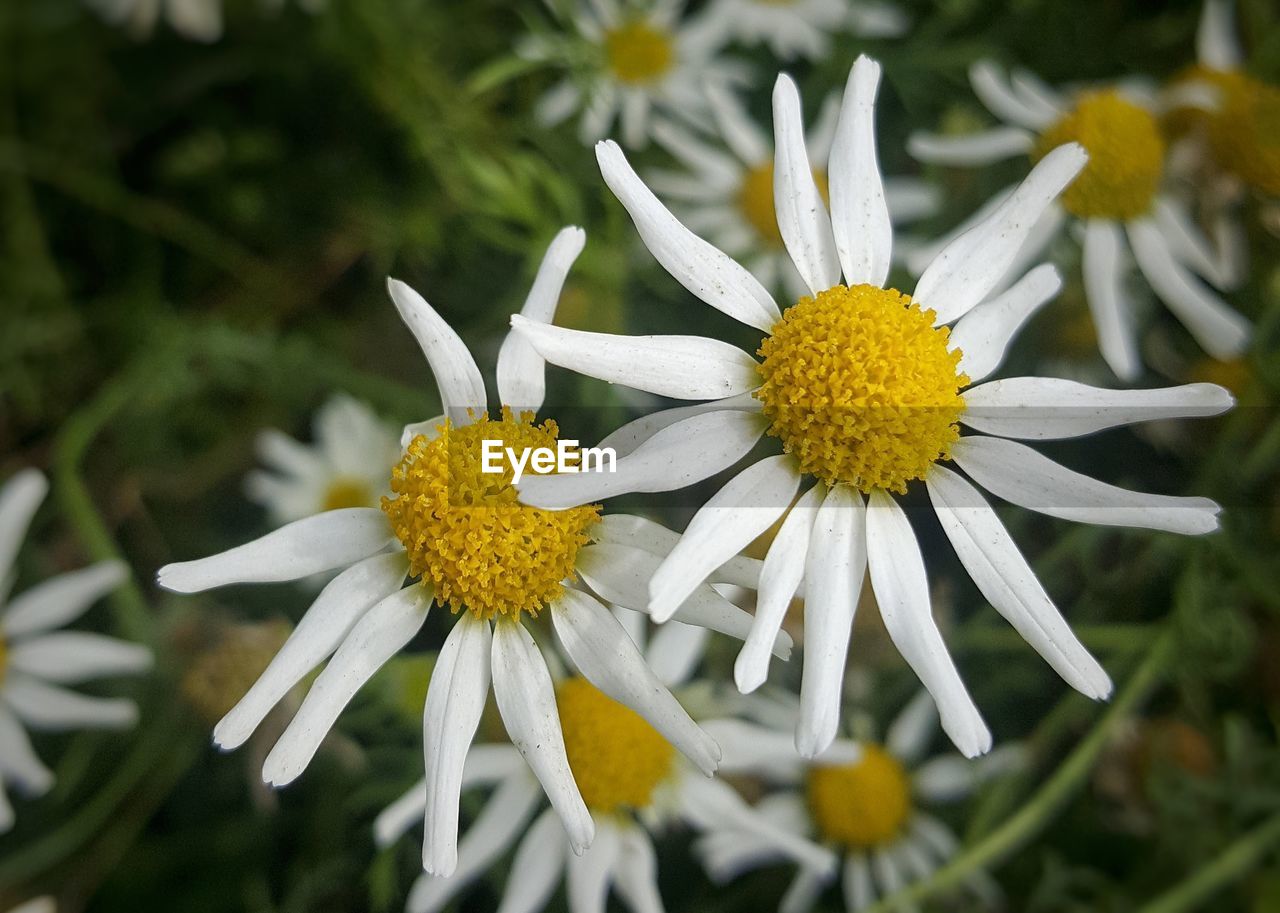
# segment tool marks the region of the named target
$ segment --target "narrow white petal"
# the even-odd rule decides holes
[[[697,182],[719,188],[732,187],[741,177],[742,167],[733,157],[719,148],[714,147],[690,131],[669,121],[660,121],[654,124],[653,139],[694,175]],[[647,184],[653,189],[658,189],[650,176]]]
[[[847,285],[866,284],[881,287],[886,282],[892,257],[893,232],[877,156],[874,114],[881,69],[879,64],[863,55],[858,57],[849,75],[828,166],[831,206],[831,221],[840,263]]]
[[[1231,71],[1240,69],[1243,61],[1243,53],[1236,35],[1232,0],[1205,0],[1196,40],[1198,62],[1212,70]]]
[[[138,720],[138,708],[134,702],[126,699],[91,697],[34,679],[16,672],[9,672],[6,677],[3,698],[27,726],[34,729],[57,731],[94,728],[113,729],[132,727]]]
[[[407,560],[401,551],[370,557],[345,570],[326,585],[274,658],[244,696],[214,728],[214,743],[224,750],[232,750],[243,744],[277,703],[341,644],[358,620],[375,605],[401,588],[407,571]]]
[[[1207,382],[1165,388],[1117,390],[1094,387],[1066,379],[1035,377],[1014,377],[989,382],[964,391],[965,408],[961,415],[962,423],[987,434],[1032,440],[1048,440],[1081,436],[1109,428],[1146,421],[1213,416],[1229,410],[1234,403],[1233,396],[1222,387]]]
[[[912,777],[912,785],[917,794],[927,802],[936,803],[952,802],[969,796],[978,785],[977,763],[957,755],[944,755],[929,760],[914,771]]]
[[[725,143],[744,164],[754,166],[767,162],[772,156],[769,139],[729,89],[716,83],[708,83],[703,89],[718,132],[723,138]]]
[[[736,685],[742,693],[751,693],[767,680],[771,650],[783,623],[788,608],[802,581],[816,513],[826,494],[825,485],[812,486],[792,507],[769,548],[759,578],[757,604],[751,630],[735,662],[734,672]]]
[[[934,466],[925,482],[939,520],[966,569],[986,599],[1023,636],[1068,683],[1091,698],[1102,699],[1111,693],[1111,682],[1105,671],[1081,644],[1047,594],[1005,528],[980,493],[959,476],[941,466]]]
[[[379,850],[388,847],[402,836],[415,824],[422,821],[426,803],[426,789],[425,780],[420,780],[413,787],[382,810],[375,819],[373,825],[374,841]]]
[[[517,621],[499,620],[495,626],[492,649],[492,674],[495,695],[501,716],[510,738],[537,777],[564,825],[574,852],[580,854],[591,844],[595,831],[594,823],[581,797],[567,759],[551,678],[545,662],[531,636]]]
[[[737,773],[763,777],[771,781],[784,782],[796,782],[803,778],[806,762],[797,755],[792,736],[778,729],[735,718],[721,718],[703,721],[703,728],[720,745],[723,756],[718,771],[721,775]]]
[[[26,796],[33,797],[44,794],[53,786],[54,775],[35,754],[25,730],[9,709],[0,700],[0,785],[13,782]]]
[[[663,558],[679,543],[680,534],[644,517],[628,514],[607,514],[590,532],[597,542],[624,545],[644,550]],[[722,564],[710,578],[712,583],[725,583],[755,589],[758,584],[763,563],[757,559],[739,555]]]
[[[513,331],[526,339],[542,357],[551,363],[595,378],[663,396],[681,399],[719,399],[749,392],[759,386],[760,379],[755,358],[732,344],[700,336],[624,336],[566,329],[530,321],[513,314],[511,321]]]
[[[38,470],[28,468],[18,472],[8,479],[0,490],[0,582],[9,577],[14,561],[32,518],[48,491],[48,482]]]
[[[468,423],[468,409],[480,414],[486,410],[487,398],[481,374],[470,353],[458,335],[438,313],[413,289],[399,280],[388,279],[388,291],[403,320],[412,332],[425,356],[436,380],[445,413],[457,424]]]
[[[510,331],[503,342],[498,356],[496,373],[501,404],[520,410],[538,411],[545,397],[545,362],[526,339]],[[550,324],[553,320],[559,298],[569,271],[585,245],[585,232],[579,227],[566,227],[559,232],[548,247],[527,298],[521,310],[522,316],[531,321]]]
[[[1185,205],[1170,196],[1156,196],[1152,209],[1153,221],[1174,257],[1183,262],[1198,275],[1219,288],[1224,288],[1229,284],[1223,270],[1220,255],[1214,250],[1210,241],[1194,222]]]
[[[635,173],[616,143],[605,141],[596,146],[597,158],[604,180],[631,216],[641,237],[655,258],[684,287],[709,305],[750,326],[768,332],[780,317],[780,311],[766,289],[745,269],[715,247],[688,231],[658,200]]]
[[[825,874],[802,867],[796,874],[779,904],[778,913],[806,913],[813,908],[830,879]]]
[[[563,829],[554,809],[547,809],[536,818],[518,847],[511,866],[505,892],[496,913],[538,913],[546,905],[562,875],[565,863],[565,839]]]
[[[11,667],[51,682],[66,684],[74,684],[102,677],[135,674],[148,670],[154,662],[151,651],[140,645],[94,633],[80,632],[58,632],[25,640],[12,646],[8,658]]]
[[[598,448],[612,448],[619,458],[628,455],[659,431],[681,420],[706,412],[728,410],[760,412],[763,404],[750,391],[736,396],[694,405],[662,410],[645,415],[620,427],[600,441]]]
[[[843,890],[847,913],[858,913],[874,904],[876,894],[867,857],[863,852],[851,852],[846,856],[843,874]]]
[[[1063,519],[1093,524],[1136,527],[1196,535],[1212,532],[1218,528],[1219,505],[1206,498],[1169,496],[1135,492],[1107,484],[1067,469],[1024,445],[1008,440],[979,436],[965,436],[953,444],[952,455],[957,464],[981,486],[996,496],[1028,509]]]
[[[884,623],[892,640],[937,703],[943,729],[962,752],[969,758],[984,753],[991,748],[991,735],[959,676],[932,615],[927,576],[916,537],[905,514],[891,496],[881,491],[873,491],[870,496],[867,512],[867,556],[872,583]]]
[[[394,535],[383,512],[377,508],[345,508],[322,513],[296,521],[253,541],[206,558],[164,565],[157,573],[157,584],[175,592],[192,593],[234,583],[257,583],[289,581],[354,563],[386,547],[394,541]]]
[[[633,913],[665,913],[658,886],[656,855],[651,838],[640,826],[631,825],[619,828],[620,852],[615,864],[614,884],[617,894]]]
[[[437,429],[445,422],[447,417],[443,414],[426,420],[405,425],[400,436],[400,446],[402,450],[406,450],[415,437],[422,436],[431,441],[439,435]]]
[[[816,512],[806,561],[805,640],[805,651],[800,690],[801,708],[796,733],[796,748],[803,757],[815,758],[833,742],[838,728],[846,659],[857,604],[867,564],[865,528],[866,509],[861,495],[847,485],[834,486]]]
[[[904,877],[889,849],[882,847],[871,852],[870,860],[872,871],[881,894],[887,896],[895,894],[904,887]]]
[[[958,369],[969,377],[972,384],[990,375],[999,366],[1012,339],[1031,315],[1057,294],[1061,287],[1061,279],[1054,266],[1042,264],[1031,271],[1002,294],[976,306],[960,319],[951,331],[948,345],[952,350],[959,349],[962,354]]]
[[[1125,289],[1125,281],[1128,265],[1125,261],[1123,236],[1119,225],[1112,220],[1090,219],[1085,222],[1082,252],[1082,268],[1087,299],[1097,332],[1101,356],[1121,380],[1132,381],[1142,372],[1133,325],[1133,308]]]
[[[566,652],[585,678],[606,695],[633,710],[645,719],[677,749],[709,776],[715,771],[721,753],[714,740],[701,730],[652,671],[617,619],[597,601],[578,591],[567,589],[551,607],[553,623]]]
[[[885,746],[890,754],[908,766],[914,765],[924,754],[938,726],[937,707],[928,691],[922,689],[899,713],[889,726],[885,739]]]
[[[282,786],[291,782],[305,770],[339,715],[359,689],[392,656],[405,646],[419,630],[426,618],[432,596],[430,589],[423,585],[410,585],[384,598],[359,619],[313,684],[297,713],[264,762],[262,779],[272,786]]]
[[[710,636],[710,629],[671,620],[661,626],[653,636],[644,654],[649,665],[657,679],[669,688],[674,688],[688,683],[703,659]],[[621,609],[632,616],[643,620],[643,614]]]
[[[1054,121],[1054,113],[1031,107],[1024,100],[1005,80],[1000,68],[991,60],[980,60],[971,65],[969,72],[970,81],[976,96],[1000,120],[1037,132],[1042,130]]]
[[[1010,70],[1010,85],[1014,93],[1028,109],[1035,112],[1047,124],[1058,119],[1064,114],[1068,104],[1063,95],[1034,73],[1024,68],[1015,67]]]
[[[924,307],[934,309],[937,324],[949,323],[961,317],[984,299],[1006,273],[1033,227],[1054,200],[1076,176],[1086,163],[1087,155],[1081,145],[1070,143],[1056,148],[1038,162],[1029,175],[987,219],[950,243],[925,270],[916,286],[914,297]]]
[[[13,640],[57,629],[77,619],[95,602],[118,587],[128,576],[128,568],[120,561],[104,561],[79,570],[63,573],[30,588],[12,600],[0,621],[0,629],[7,639]]]
[[[423,867],[429,873],[444,877],[452,875],[458,862],[458,813],[465,761],[489,692],[490,676],[491,632],[489,623],[464,612],[455,623],[440,652],[429,683],[423,721],[426,794],[424,816]]]
[[[918,131],[909,136],[907,146],[910,155],[921,162],[960,166],[982,166],[1029,153],[1033,148],[1035,140],[1034,135],[1021,127],[999,127],[990,130],[966,135],[944,136]]]
[[[596,838],[592,846],[576,858],[569,858],[567,862],[567,897],[569,910],[573,913],[605,913],[611,877],[620,849],[617,828],[611,820],[605,819],[597,829]]]

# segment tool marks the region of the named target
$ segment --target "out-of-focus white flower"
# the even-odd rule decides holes
[[[828,56],[834,37],[847,32],[866,38],[899,37],[907,31],[908,23],[903,11],[894,4],[854,0],[712,0],[693,27],[708,32],[717,43],[734,40],[749,46],[764,44],[781,60],[788,61],[798,58],[820,60]]]
[[[180,35],[191,40],[206,43],[217,41],[221,37],[223,29],[223,0],[85,0],[106,21],[123,28],[135,39],[148,38],[161,18]],[[299,7],[310,13],[320,12],[328,0],[297,0]],[[264,8],[277,13],[287,0],[261,0]]]

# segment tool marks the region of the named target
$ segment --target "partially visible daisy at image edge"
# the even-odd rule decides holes
[[[720,752],[652,673],[626,632],[600,600],[643,611],[647,608],[647,579],[679,538],[675,533],[641,517],[602,514],[598,503],[556,513],[518,504],[510,465],[496,473],[483,469],[482,441],[519,451],[558,446],[555,421],[533,422],[545,396],[545,362],[522,337],[509,332],[497,357],[497,384],[503,411],[490,416],[484,380],[462,340],[424,299],[403,282],[388,280],[391,299],[424,352],[442,399],[444,415],[405,427],[399,463],[387,467],[392,493],[377,507],[338,508],[298,520],[254,541],[207,558],[165,565],[157,574],[159,586],[188,594],[231,584],[282,582],[342,568],[318,596],[260,678],[214,729],[214,742],[225,751],[242,746],[279,701],[316,667],[328,660],[262,767],[264,782],[282,787],[302,774],[345,706],[380,667],[415,638],[434,602],[450,612],[453,623],[430,677],[423,723],[427,792],[423,865],[431,873],[447,876],[457,865],[458,804],[464,761],[492,683],[503,725],[555,808],[575,853],[590,845],[596,828],[569,770],[551,676],[528,628],[545,609],[571,660],[599,691],[631,708],[707,776],[714,771]],[[550,244],[521,312],[531,321],[551,321],[567,274],[586,241],[581,228],[565,228]],[[705,585],[697,586],[673,617],[742,639],[750,631],[751,617]],[[715,582],[754,586],[759,563],[742,558],[725,564]],[[791,639],[780,632],[773,649],[785,658]]]
[[[1003,123],[998,127],[972,135],[944,136],[918,131],[908,141],[908,151],[920,161],[957,166],[983,166],[1024,154],[1036,163],[1066,142],[1079,143],[1089,154],[1088,165],[1057,202],[1046,208],[1010,267],[1010,278],[1038,259],[1068,224],[1079,229],[1084,286],[1102,357],[1118,378],[1131,382],[1141,374],[1135,306],[1127,288],[1132,258],[1148,285],[1206,353],[1220,360],[1231,360],[1245,351],[1251,336],[1251,323],[1227,304],[1215,290],[1232,284],[1232,268],[1192,219],[1184,203],[1165,186],[1170,157],[1159,119],[1162,105],[1130,85],[1102,86],[1064,95],[1023,69],[1005,75],[992,61],[979,61],[970,68],[970,82],[979,100]],[[919,274],[938,252],[1004,203],[1010,191],[997,192],[988,205],[948,236],[917,252],[911,270]]]
[[[908,29],[907,17],[898,5],[871,0],[712,0],[696,18],[692,27],[717,34],[720,41],[735,40],[747,46],[765,44],[777,58],[787,62],[800,58],[817,61],[829,56],[834,38],[845,32],[864,38],[901,37]]]
[[[621,3],[616,0],[580,1],[565,26],[571,33],[538,32],[522,37],[516,53],[528,60],[549,64],[568,71],[538,102],[534,115],[541,124],[551,128],[578,114],[578,135],[585,145],[607,136],[616,123],[623,142],[632,148],[647,145],[657,112],[680,112],[686,116],[704,107],[700,87],[705,81],[717,84],[743,84],[748,74],[743,64],[716,56],[716,43],[703,33],[697,33],[681,20],[685,9],[682,0],[657,0],[639,4]]]
[[[704,777],[635,712],[601,693],[553,649],[547,659],[556,681],[557,707],[573,775],[596,824],[596,840],[582,856],[572,852],[552,808],[539,811],[541,791],[513,746],[498,742],[473,744],[463,770],[463,790],[492,790],[459,843],[459,866],[450,878],[421,874],[410,889],[406,913],[436,913],[481,877],[515,846],[511,869],[497,913],[536,913],[544,908],[559,883],[566,882],[569,913],[601,913],[611,891],[634,913],[662,911],[654,838],[682,823],[700,832],[726,828],[767,843],[780,858],[794,861],[808,871],[830,874],[837,864],[833,853],[758,814],[723,780]],[[616,607],[614,612],[663,685],[675,691],[690,686],[704,653],[706,629],[670,622],[649,635],[644,615]],[[373,826],[377,846],[390,846],[422,818],[426,784],[418,783],[379,815]]]
[[[54,776],[35,753],[26,730],[58,732],[89,729],[120,729],[132,727],[138,720],[138,706],[130,699],[87,696],[64,687],[108,677],[140,674],[152,668],[152,654],[146,647],[96,633],[59,630],[77,619],[127,578],[127,568],[119,561],[106,561],[50,578],[10,599],[8,589],[14,584],[16,556],[33,517],[48,491],[48,482],[38,470],[25,469],[12,476],[0,490],[0,833],[10,830],[16,817],[5,791],[8,786],[31,798],[45,794],[54,784]]]
[[[1037,266],[1000,295],[990,297],[1038,217],[1084,168],[1087,155],[1075,142],[1050,150],[991,215],[943,249],[908,295],[886,286],[894,241],[875,151],[874,105],[881,67],[861,56],[850,74],[829,163],[830,217],[820,195],[804,146],[798,91],[784,73],[774,87],[776,212],[786,246],[811,292],[784,313],[750,272],[680,224],[639,179],[615,143],[596,147],[602,173],[657,261],[696,297],[765,335],[756,358],[725,341],[695,336],[622,336],[569,330],[512,316],[512,325],[550,362],[597,378],[674,399],[713,401],[655,413],[624,426],[601,442],[619,454],[614,472],[523,479],[520,500],[543,508],[568,509],[607,494],[674,490],[726,470],[748,454],[764,434],[779,439],[784,453],[756,460],[705,503],[650,581],[648,609],[659,623],[723,562],[782,519],[761,571],[754,625],[734,668],[739,689],[751,692],[769,675],[768,647],[803,579],[805,644],[795,747],[808,758],[823,752],[836,736],[844,670],[858,594],[868,573],[887,633],[938,704],[943,729],[967,757],[985,753],[993,739],[948,653],[931,609],[928,579],[912,523],[896,498],[922,480],[946,536],[981,593],[1070,685],[1096,700],[1110,694],[1111,680],[1070,630],[999,519],[975,486],[942,463],[951,461],[988,492],[1027,509],[1073,521],[1201,534],[1217,530],[1219,507],[1212,500],[1132,492],[1076,473],[1012,439],[1059,440],[1151,418],[1216,415],[1234,403],[1228,391],[1211,384],[1119,392],[1053,378],[1017,377],[977,384],[997,367],[1011,338],[1031,313],[1056,293],[1061,281],[1050,265]],[[984,434],[960,435],[960,424]]]
[[[721,773],[761,778],[769,790],[754,808],[790,839],[812,839],[843,857],[839,881],[846,911],[856,913],[928,876],[957,853],[959,840],[948,825],[930,809],[964,800],[983,784],[1022,765],[1022,746],[1009,745],[973,761],[952,753],[926,756],[937,727],[937,713],[931,698],[923,690],[899,712],[879,738],[869,719],[855,738],[839,738],[819,757],[806,761],[796,757],[787,728],[795,697],[788,693],[770,694],[748,705],[747,719],[708,720],[705,727],[717,737],[724,750]],[[767,832],[746,831],[730,822],[699,837],[694,849],[713,880],[722,885],[752,869],[785,861],[799,863],[798,870],[780,904],[780,913],[805,913],[815,905],[836,872],[807,866]],[[997,907],[990,877],[978,870],[965,883],[984,908]]]

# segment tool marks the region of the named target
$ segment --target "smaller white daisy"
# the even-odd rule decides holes
[[[306,445],[273,428],[260,433],[257,443],[258,456],[267,468],[254,471],[245,479],[248,496],[266,508],[274,525],[283,525],[327,510],[356,507],[378,507],[383,495],[389,494],[387,467],[396,463],[400,456],[399,432],[379,418],[367,404],[340,393],[326,402],[316,413],[313,426],[314,444]]]
[[[1022,749],[1011,744],[974,762],[954,753],[925,758],[931,741],[938,729],[935,705],[923,691],[891,723],[882,743],[871,737],[836,740],[821,756],[805,762],[794,754],[788,720],[795,715],[797,700],[787,693],[752,702],[754,720],[717,720],[704,724],[724,746],[723,772],[752,775],[779,789],[757,803],[757,810],[791,838],[812,838],[843,856],[842,887],[846,911],[854,913],[930,874],[954,855],[959,842],[949,827],[926,808],[966,798],[979,784],[1019,763]],[[695,848],[712,878],[723,884],[748,870],[795,858],[785,845],[773,843],[767,835],[723,826],[700,837]],[[802,913],[812,908],[832,878],[830,872],[802,865],[778,908],[784,913]],[[983,902],[990,900],[994,890],[983,873],[977,873],[967,883]]]
[[[764,44],[781,60],[790,61],[799,58],[822,60],[830,54],[833,37],[845,31],[867,38],[896,37],[905,33],[908,25],[905,15],[897,5],[857,0],[713,0],[698,19],[697,27],[749,46]]]
[[[1006,75],[991,61],[979,61],[969,73],[975,95],[1004,125],[981,133],[964,136],[941,136],[918,132],[909,139],[909,151],[920,161],[957,165],[984,165],[1024,154],[1037,162],[1062,144],[1076,141],[1090,154],[1088,165],[1058,201],[1046,209],[1005,274],[1006,282],[1021,275],[1071,220],[1080,230],[1085,289],[1103,358],[1121,380],[1134,380],[1141,371],[1133,303],[1127,289],[1131,255],[1154,292],[1207,353],[1225,361],[1239,355],[1249,343],[1251,323],[1227,305],[1211,287],[1228,285],[1220,254],[1194,224],[1184,205],[1164,188],[1168,157],[1158,118],[1162,112],[1157,101],[1130,84],[1098,87],[1063,95],[1022,69]],[[1004,203],[1013,189],[997,192],[988,205],[936,244],[920,249],[908,264],[920,274],[933,256]]]
[[[649,140],[655,109],[689,116],[705,107],[699,87],[702,82],[737,84],[745,81],[746,71],[740,63],[716,58],[714,45],[706,34],[682,25],[683,0],[655,0],[645,3],[620,3],[615,0],[594,0],[580,5],[567,24],[573,34],[536,33],[525,37],[517,49],[525,59],[555,65],[570,71],[539,102],[534,113],[541,124],[554,127],[580,111],[579,134],[583,143],[591,144],[607,135],[617,119],[622,140],[627,146],[644,146]]]
[[[603,913],[611,890],[635,913],[662,911],[653,838],[680,821],[700,831],[731,830],[768,844],[781,857],[824,875],[835,871],[835,855],[757,813],[724,781],[706,778],[638,714],[597,690],[561,653],[547,652],[547,664],[555,676],[558,712],[571,770],[595,822],[596,840],[581,856],[574,853],[552,808],[541,810],[539,786],[511,744],[489,743],[472,746],[463,769],[462,790],[493,790],[459,843],[457,868],[450,878],[422,874],[413,885],[406,906],[407,913],[436,913],[485,873],[497,859],[516,847],[499,913],[538,913],[561,881],[566,881],[569,913]],[[664,626],[650,637],[648,621],[641,614],[614,606],[614,613],[663,685],[674,690],[687,685],[700,662],[707,637],[705,629],[680,624]],[[426,800],[425,783],[419,783],[379,815],[374,825],[375,842],[386,847],[421,820]]]
[[[4,790],[11,785],[30,798],[42,795],[53,785],[54,776],[34,752],[25,728],[48,731],[129,728],[136,723],[139,709],[131,699],[86,696],[63,687],[110,676],[138,674],[151,668],[152,654],[144,647],[94,633],[57,630],[78,619],[91,605],[118,586],[128,575],[122,563],[111,560],[53,577],[9,600],[8,589],[13,583],[15,557],[32,518],[47,492],[47,481],[38,471],[29,469],[17,473],[0,490],[0,834],[12,828],[15,815]]]

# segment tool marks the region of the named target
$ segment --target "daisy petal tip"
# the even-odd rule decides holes
[[[191,562],[179,562],[165,565],[156,572],[155,581],[158,586],[172,592],[187,594],[199,592],[202,588],[192,577],[189,573]]]
[[[438,847],[431,844],[424,845],[422,862],[424,871],[428,874],[440,878],[447,878],[453,874],[457,866],[457,854],[456,847]]]

